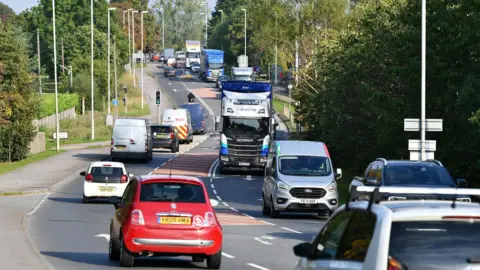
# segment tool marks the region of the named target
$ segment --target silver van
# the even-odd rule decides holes
[[[335,173],[333,167],[327,147],[323,142],[303,141],[274,141],[270,146],[268,158],[266,166],[263,186],[262,191],[262,213],[271,217],[278,217],[281,212],[300,212],[317,213],[322,216],[326,214],[330,214],[338,208],[338,199],[339,199],[336,180],[341,178],[343,172],[338,168]]]
[[[143,159],[146,163],[153,159],[153,145],[150,132],[150,124],[147,119],[133,118],[120,118],[115,120],[115,121],[112,133],[111,148],[111,157],[112,161],[119,159]]]

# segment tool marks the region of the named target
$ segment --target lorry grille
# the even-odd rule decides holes
[[[230,155],[239,156],[251,157],[252,156],[259,156],[261,153],[262,148],[262,144],[252,145],[248,145],[244,144],[244,145],[233,144],[229,144],[228,146],[228,150]]]
[[[291,196],[298,198],[315,199],[319,199],[325,196],[326,194],[326,190],[322,188],[292,188],[290,191]],[[310,190],[311,192],[306,191],[306,190]]]

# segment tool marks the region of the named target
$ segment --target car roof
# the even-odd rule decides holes
[[[301,141],[290,140],[286,141],[276,141],[275,150],[278,154],[278,156],[293,155],[305,155],[318,156],[329,157],[329,154],[325,144],[323,142],[307,141]]]
[[[431,161],[423,161],[405,160],[388,160],[387,166],[393,165],[394,166],[400,166],[404,165],[411,166],[423,166],[427,165],[428,166],[439,166],[439,165]]]
[[[180,106],[183,108],[201,108],[201,105],[197,103],[185,103]]]
[[[137,178],[140,182],[144,183],[145,182],[150,182],[175,181],[188,181],[193,182],[199,184],[203,184],[203,181],[198,178],[194,177],[179,175],[156,174],[155,174],[140,176]]]
[[[91,167],[103,167],[105,165],[111,165],[111,167],[124,167],[124,164],[120,162],[102,161],[96,161],[91,163]]]

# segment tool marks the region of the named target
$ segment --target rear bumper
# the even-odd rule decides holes
[[[147,156],[147,152],[135,152],[117,151],[111,151],[111,158],[130,159],[142,159],[146,157]]]
[[[131,227],[127,234],[125,236],[125,244],[129,252],[135,254],[135,253],[150,252],[159,254],[167,254],[186,255],[197,254],[212,255],[217,253],[221,250],[223,238],[220,228],[195,230],[173,230],[149,229],[143,226],[137,228]]]
[[[169,141],[155,142],[154,140],[153,144],[153,148],[171,148],[173,143],[171,140]]]
[[[121,184],[111,184],[107,186],[111,187],[115,188],[115,191],[111,192],[100,191],[99,188],[107,185],[103,183],[92,183],[84,182],[83,191],[83,195],[86,197],[106,198],[111,197],[122,197],[125,189],[127,185],[127,183]]]

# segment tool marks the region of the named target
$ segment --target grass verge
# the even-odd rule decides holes
[[[51,115],[55,114],[55,94],[42,94],[41,99],[41,108],[39,113],[38,118],[42,118]],[[79,107],[80,103],[79,96],[75,93],[71,94],[58,94],[58,100],[59,112],[69,109],[73,107]]]
[[[47,150],[47,151],[33,155],[30,156],[23,160],[16,162],[8,162],[0,163],[0,175],[4,174],[23,167],[29,164],[43,160],[56,155],[64,151],[59,151],[59,152],[52,150]]]
[[[133,86],[133,76],[126,73],[119,79],[119,85],[123,85],[127,86],[127,112],[125,115],[125,109],[122,100],[125,96],[120,96],[119,99],[120,101],[118,110],[119,114],[119,117],[137,117],[149,115],[150,111],[148,103],[144,95],[144,109],[141,108],[141,89]]]

